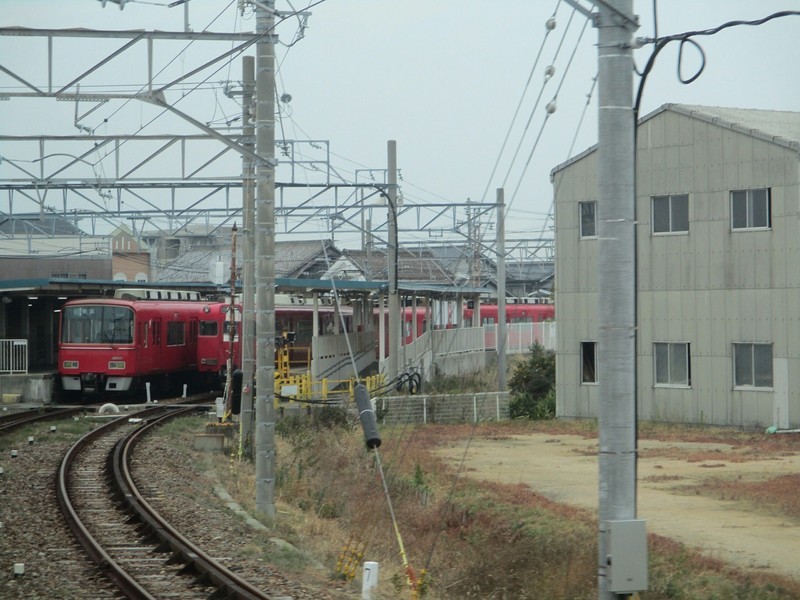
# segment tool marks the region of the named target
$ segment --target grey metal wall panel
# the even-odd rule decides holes
[[[759,426],[773,420],[773,394],[769,391],[733,390],[732,343],[742,341],[772,342],[775,355],[787,359],[789,420],[794,427],[800,425],[800,158],[795,150],[737,130],[666,109],[642,124],[638,134],[637,195],[638,244],[637,275],[639,325],[638,388],[640,417],[722,425]],[[570,281],[576,293],[570,300],[577,315],[566,329],[560,325],[559,335],[578,340],[597,328],[596,246],[567,230],[569,264],[558,262],[559,276],[565,278],[564,270],[574,274]],[[765,231],[730,231],[730,190],[769,186],[772,190],[772,229]],[[689,341],[692,379],[690,388],[653,387],[652,342],[661,341]],[[650,198],[654,195],[689,193],[689,235],[654,236],[651,232]],[[560,403],[574,416],[595,417],[596,386],[579,386],[579,356],[575,352],[568,357],[569,373],[559,368],[558,377],[576,380],[557,383]],[[563,171],[564,178],[574,177],[585,198],[595,183],[596,154],[591,152]],[[578,203],[579,194],[569,194],[569,202]],[[560,397],[568,389],[569,399]]]

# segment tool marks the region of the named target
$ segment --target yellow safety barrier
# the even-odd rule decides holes
[[[357,382],[354,378],[342,380],[336,380],[325,378],[318,382],[312,379],[310,373],[298,374],[289,374],[275,370],[274,391],[276,398],[275,406],[278,407],[279,402],[287,403],[287,398],[298,401],[320,401],[324,403],[338,398],[342,402],[354,401],[355,386]],[[370,394],[384,385],[385,377],[382,373],[361,379],[361,383],[365,385]]]

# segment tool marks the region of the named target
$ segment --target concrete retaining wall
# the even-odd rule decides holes
[[[3,403],[26,402],[33,402],[50,403],[53,396],[54,377],[52,373],[41,373],[39,374],[13,374],[0,376],[0,397]]]

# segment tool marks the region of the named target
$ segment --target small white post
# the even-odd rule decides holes
[[[373,590],[377,587],[379,572],[379,563],[372,561],[365,561],[363,567],[362,599],[363,600],[372,600],[373,596]]]
[[[183,384],[183,393],[182,397],[185,398],[187,397],[187,384]]]
[[[146,382],[146,393],[147,403],[151,403],[151,386],[150,382]]]

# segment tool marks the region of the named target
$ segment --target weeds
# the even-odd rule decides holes
[[[440,460],[434,450],[475,435],[497,439],[536,431],[549,433],[555,441],[559,435],[577,434],[592,438],[598,433],[594,421],[519,421],[470,425],[384,428],[380,451],[400,535],[416,578],[426,572],[417,593],[432,600],[471,598],[569,598],[577,600],[596,598],[597,524],[588,512],[544,498],[525,486],[472,481],[458,476],[455,470]],[[329,568],[336,583],[346,578],[335,567],[342,555],[342,548],[357,547],[364,559],[381,562],[381,580],[377,598],[409,598],[408,575],[399,556],[399,545],[378,474],[374,452],[365,450],[361,434],[350,419],[305,419],[277,426],[279,517],[271,524],[279,534],[300,546]],[[650,590],[642,594],[643,599],[745,598],[780,600],[800,597],[800,583],[738,571],[719,561],[705,558],[674,541],[651,534],[649,538]],[[644,435],[666,439],[688,436],[724,444],[752,457],[787,450],[786,441],[727,430],[718,431],[644,425]],[[224,482],[231,489],[241,490],[243,505],[252,498],[253,480],[242,467],[238,483]],[[765,492],[793,495],[799,481],[788,479],[763,488]]]

